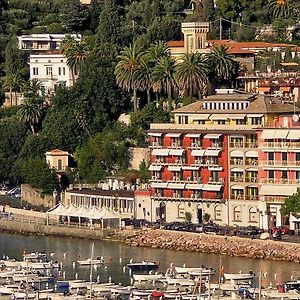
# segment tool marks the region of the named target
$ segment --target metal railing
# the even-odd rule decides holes
[[[280,160],[260,160],[259,163],[260,166],[300,166],[300,161],[295,161],[287,160],[289,161],[284,160],[278,161]]]
[[[300,148],[300,142],[290,142],[285,141],[281,142],[264,142],[260,143],[260,147],[263,148],[293,148],[295,149]]]
[[[260,183],[273,184],[300,184],[300,179],[292,179],[278,178],[274,179],[276,178],[260,178]]]

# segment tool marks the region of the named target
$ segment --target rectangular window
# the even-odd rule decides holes
[[[296,171],[296,179],[299,180],[300,180],[300,171]]]
[[[274,152],[269,152],[268,154],[268,158],[269,162],[270,160],[273,161],[274,159]]]
[[[63,67],[62,70],[63,71],[62,74],[65,75],[65,67]]]
[[[58,170],[62,170],[62,160],[60,159],[58,159]]]
[[[52,67],[46,67],[46,75],[48,76],[52,76]]]
[[[282,179],[288,179],[288,172],[286,171],[282,171]]]
[[[33,75],[38,75],[38,67],[33,67]]]
[[[300,153],[298,151],[296,154],[296,161],[300,161]]]
[[[218,124],[221,125],[225,125],[226,123],[226,121],[224,120],[218,120]]]
[[[269,170],[268,173],[270,179],[274,179],[274,170]]]
[[[60,77],[61,73],[61,67],[59,67],[58,70],[58,74]]]
[[[287,152],[282,152],[282,161],[287,161]]]

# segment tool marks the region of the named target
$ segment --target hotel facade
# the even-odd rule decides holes
[[[151,191],[137,193],[136,215],[152,221],[160,220],[164,222],[185,221],[186,213],[190,213],[194,223],[202,222],[205,214],[209,215],[211,220],[222,225],[239,226],[255,225],[265,229],[274,226],[284,225],[289,220],[280,214],[280,208],[285,198],[296,192],[300,182],[300,128],[295,113],[299,112],[294,106],[274,97],[242,93],[237,93],[232,90],[228,90],[222,93],[174,110],[174,124],[152,124],[149,133],[149,146],[151,150]]]

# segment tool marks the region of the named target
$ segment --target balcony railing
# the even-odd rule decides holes
[[[253,142],[230,142],[230,147],[233,148],[256,148],[258,147],[258,143],[255,141]]]
[[[287,197],[279,196],[264,196],[264,200],[267,202],[281,203],[285,203],[284,202]]]
[[[282,161],[274,160],[260,160],[259,163],[260,166],[300,166],[300,161],[290,161],[280,160]]]
[[[244,195],[231,195],[230,198],[232,200],[245,200]]]
[[[209,149],[220,149],[220,151],[223,147],[223,143],[219,142],[215,142],[217,143],[212,143],[212,145],[206,148]]]
[[[234,182],[239,183],[244,182],[244,177],[242,176],[236,177],[232,177],[231,175],[230,180],[232,182]]]
[[[259,199],[258,195],[246,195],[245,198],[245,200],[253,201],[257,201]]]
[[[263,142],[259,145],[261,145],[261,148],[293,148],[295,149],[300,148],[300,142],[289,142],[283,141],[285,142]]]
[[[258,183],[258,177],[246,177],[245,180],[245,182],[250,183]]]
[[[248,166],[258,166],[258,160],[247,160],[246,158],[245,163],[245,165]]]
[[[157,142],[153,142],[153,144],[152,142],[150,146],[149,144],[149,148],[158,149],[164,148],[163,147],[163,145],[161,143]]]
[[[167,147],[170,149],[181,149],[182,148],[182,144],[178,142],[174,142],[169,146]]]
[[[150,197],[153,199],[163,201],[161,200],[168,201],[173,201],[174,199],[177,200],[185,202],[199,201],[206,202],[215,202],[220,203],[225,201],[225,200],[222,195],[221,195],[217,197],[204,197],[200,195],[195,195],[195,194],[190,197],[183,197],[179,195],[178,194],[176,198],[176,195],[167,197],[161,194],[154,194],[154,195]]]
[[[258,145],[257,141],[253,141],[251,142],[245,142],[245,148],[257,148],[258,146]]]
[[[273,184],[300,184],[300,179],[289,179],[281,178],[277,179],[273,178],[260,178],[260,183]]]
[[[192,143],[190,148],[193,150],[195,149],[196,150],[197,149],[198,150],[202,148],[202,147],[201,143]]]
[[[152,163],[152,165],[156,165],[163,166],[169,164],[167,162],[162,159],[155,159]]]
[[[244,160],[243,159],[239,160],[235,159],[231,159],[230,161],[230,165],[236,165],[234,166],[239,165],[244,165]]]

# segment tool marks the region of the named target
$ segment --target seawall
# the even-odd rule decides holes
[[[98,229],[94,230],[82,228],[77,228],[61,226],[49,225],[44,225],[37,222],[30,222],[23,221],[25,222],[18,221],[4,220],[0,219],[0,231],[1,231],[26,235],[48,235],[65,237],[69,237],[89,239],[103,239],[110,235],[114,233],[115,230],[111,229]]]
[[[119,234],[119,239],[123,240],[126,244],[131,246],[146,247],[184,251],[188,251],[219,254],[224,255],[253,258],[286,261],[300,262],[300,244],[296,243],[285,242],[269,240],[264,240],[244,238],[191,233],[159,230],[144,230],[135,235],[124,232]]]

